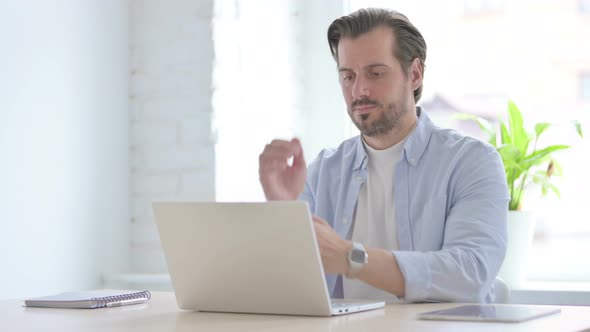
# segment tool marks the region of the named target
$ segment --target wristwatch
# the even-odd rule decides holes
[[[345,277],[349,278],[355,278],[359,275],[361,271],[368,262],[368,255],[363,245],[357,242],[353,242],[353,248],[349,251],[348,256],[349,267]]]

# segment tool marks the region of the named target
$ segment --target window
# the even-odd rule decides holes
[[[504,9],[504,0],[464,0],[464,13],[467,15],[493,14],[502,12]]]
[[[517,1],[511,3],[512,14],[480,17],[471,15],[504,11],[505,1],[465,0],[463,5],[451,2],[399,0],[394,3],[376,0],[349,0],[350,10],[371,6],[391,8],[406,14],[424,35],[428,46],[428,53],[423,96],[421,102],[434,121],[445,127],[453,127],[466,132],[473,130],[452,120],[453,113],[457,111],[474,113],[492,120],[504,115],[508,98],[513,99],[521,109],[527,123],[544,121],[556,124],[542,138],[544,144],[570,144],[571,148],[556,156],[563,169],[564,176],[555,179],[561,194],[560,199],[550,194],[542,198],[539,188],[531,188],[525,205],[538,216],[535,236],[528,268],[528,279],[543,281],[590,281],[590,264],[581,262],[579,256],[571,253],[590,252],[590,226],[585,199],[590,183],[590,173],[586,170],[590,164],[590,138],[579,139],[570,125],[572,119],[580,121],[587,134],[590,127],[590,112],[584,101],[590,100],[590,70],[577,76],[569,74],[570,68],[590,68],[590,57],[584,43],[578,43],[580,29],[590,29],[590,21],[572,22],[569,11],[556,0],[541,3]],[[554,35],[564,36],[547,52],[546,44],[533,36]],[[522,22],[543,22],[550,16],[555,23],[547,27],[533,23],[523,25]],[[580,11],[588,12],[590,1],[579,0]],[[578,86],[580,90],[572,93],[572,88]],[[556,61],[567,66],[555,66]],[[576,54],[575,60],[570,54]]]
[[[258,180],[258,156],[268,142],[277,137],[289,138],[296,134],[293,129],[295,106],[294,98],[297,94],[296,78],[290,65],[291,37],[289,29],[290,12],[282,2],[265,1],[265,5],[243,1],[222,0],[215,3],[214,39],[215,43],[216,61],[213,77],[214,83],[213,104],[215,115],[213,123],[217,137],[216,152],[216,199],[220,201],[260,201],[265,199]],[[269,48],[269,39],[272,44],[271,51],[261,51]],[[261,23],[260,17],[268,18]]]

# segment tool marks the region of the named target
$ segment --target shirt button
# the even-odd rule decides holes
[[[344,217],[346,218],[343,218],[343,222],[345,225],[348,224],[348,218]]]
[[[364,180],[363,179],[361,176],[357,176],[356,179],[356,180],[360,182]]]
[[[412,158],[410,159],[411,163],[415,163],[416,162],[415,158]]]

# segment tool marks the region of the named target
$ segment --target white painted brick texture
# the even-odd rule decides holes
[[[130,136],[131,240],[131,273],[166,273],[166,268],[151,210],[151,201],[161,199],[215,200],[215,174],[214,139],[211,131],[212,109],[211,105],[212,87],[213,47],[211,24],[213,13],[213,0],[185,1],[131,0],[130,5]]]

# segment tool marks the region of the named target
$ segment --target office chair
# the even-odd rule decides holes
[[[496,277],[492,285],[493,291],[493,297],[492,302],[502,304],[509,303],[510,294],[510,290],[508,286],[505,282],[505,281],[498,277]]]

